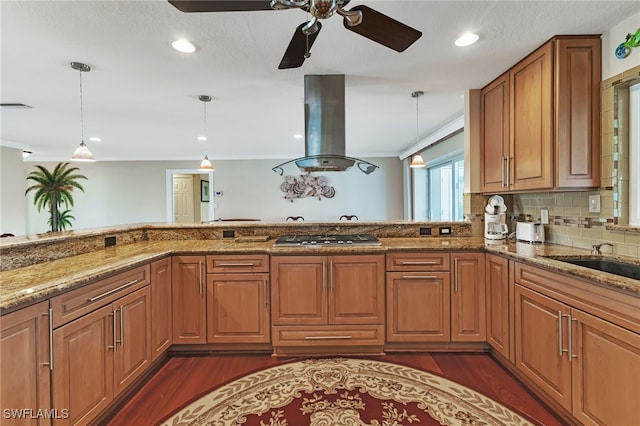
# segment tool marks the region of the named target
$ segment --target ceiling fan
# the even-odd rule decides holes
[[[369,39],[399,52],[403,51],[421,37],[421,32],[379,12],[366,6],[356,6],[347,12],[344,8],[351,0],[168,0],[172,5],[182,12],[219,12],[242,11],[277,10],[297,8],[308,12],[312,18],[297,27],[278,68],[283,69],[302,67],[304,60],[310,56],[310,49],[322,27],[320,20],[328,18],[337,13],[344,18],[343,24],[345,28]]]

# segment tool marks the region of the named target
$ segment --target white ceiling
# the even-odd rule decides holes
[[[79,72],[68,66],[72,60],[89,64],[93,69],[82,76],[84,104],[84,138],[97,160],[201,159],[205,153],[214,159],[249,158],[293,159],[304,155],[304,141],[292,138],[304,128],[303,78],[305,74],[346,74],[347,155],[361,157],[396,156],[416,143],[416,102],[409,94],[418,89],[427,93],[419,100],[419,138],[426,137],[462,114],[464,90],[482,87],[555,34],[603,33],[640,9],[638,1],[352,1],[347,8],[363,3],[423,32],[423,37],[401,54],[344,29],[339,15],[327,20],[302,68],[278,71],[277,67],[297,25],[308,19],[305,12],[298,10],[183,14],[166,1],[1,1],[0,5],[1,25],[1,103],[26,103],[31,109],[1,109],[1,137],[3,144],[32,150],[30,161],[67,160],[80,141]],[[195,42],[199,50],[190,55],[174,52],[169,43],[180,36]],[[452,41],[465,30],[479,33],[482,39],[472,47],[456,48]],[[214,98],[207,106],[208,142],[195,140],[203,130],[203,106],[197,97],[204,93]],[[102,142],[87,141],[93,135],[101,136]]]

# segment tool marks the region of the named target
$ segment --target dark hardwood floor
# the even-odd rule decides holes
[[[213,356],[181,356],[171,357],[111,419],[102,423],[109,426],[156,425],[180,408],[217,387],[247,374],[285,362],[291,362],[291,358],[276,358],[266,355],[217,355]],[[535,424],[549,426],[564,424],[508,372],[499,365],[487,354],[467,354],[433,353],[431,354],[391,354],[370,359],[396,363],[436,374],[475,390],[497,401],[528,419]]]

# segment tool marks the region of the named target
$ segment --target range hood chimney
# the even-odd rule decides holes
[[[369,174],[379,167],[365,161],[345,156],[345,74],[337,75],[304,75],[305,122],[305,157],[300,158],[274,167],[273,170],[282,175],[283,171],[282,166],[291,162],[295,163],[301,171],[306,172],[346,171],[355,164],[364,174]]]

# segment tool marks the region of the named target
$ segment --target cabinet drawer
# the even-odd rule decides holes
[[[419,252],[408,252],[404,253],[391,253],[386,255],[386,271],[448,271],[450,268],[450,258],[449,253]]]
[[[272,334],[273,346],[340,346],[373,345],[380,345],[384,344],[384,325],[375,326],[371,325],[364,326],[330,326],[332,327],[322,326],[313,327],[307,326],[303,327],[297,326],[276,326],[272,328]]]
[[[257,254],[255,255],[214,255],[206,256],[207,273],[234,273],[269,272],[269,257],[265,254]]]
[[[62,294],[51,299],[51,306],[53,310],[53,328],[57,327],[82,316],[119,298],[150,283],[150,265],[145,265],[98,281],[78,289]]]

